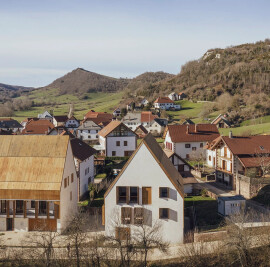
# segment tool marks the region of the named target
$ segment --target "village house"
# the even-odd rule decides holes
[[[105,112],[95,112],[94,110],[90,110],[84,117],[84,120],[91,120],[96,123],[96,124],[101,126],[105,126],[110,123],[113,119],[113,115]]]
[[[211,124],[215,124],[218,128],[230,128],[231,126],[230,122],[221,114],[219,114],[219,116],[212,121]]]
[[[161,136],[169,120],[160,118],[159,119],[157,115],[153,115],[151,111],[143,111],[140,113],[128,113],[122,120],[123,123],[133,131],[134,131],[141,125],[149,132],[156,136]]]
[[[0,118],[0,129],[7,131],[12,131],[13,133],[17,133],[21,131],[22,131],[23,127],[19,122],[11,118]]]
[[[178,99],[181,100],[182,100],[188,97],[187,96],[185,93],[181,92],[178,94]]]
[[[55,127],[49,131],[47,135],[68,135],[73,138],[75,138],[74,132],[72,129],[71,131],[69,130],[64,126],[57,126],[59,127]]]
[[[270,177],[268,177],[270,170],[270,136],[251,136],[245,137],[235,136],[230,132],[229,136],[221,136],[210,142],[206,145],[207,165],[215,169],[217,182],[233,190],[238,194],[240,194],[247,198],[255,196],[262,187],[270,183]]]
[[[154,108],[158,109],[169,110],[180,110],[181,108],[182,107],[178,104],[175,104],[173,100],[172,100],[168,97],[158,97],[154,102]]]
[[[64,122],[64,126],[68,129],[70,130],[74,130],[74,131],[79,127],[80,123],[74,116],[70,116],[72,117],[68,117],[68,119]]]
[[[60,115],[58,116],[54,116],[53,119],[53,123],[55,127],[61,126],[65,126],[65,122],[68,120],[68,116],[66,115]]]
[[[77,138],[71,138],[70,141],[71,146],[74,158],[78,179],[79,199],[88,191],[88,186],[89,184],[94,182],[95,169],[94,166],[94,156],[97,152],[96,150],[82,141]]]
[[[135,130],[134,132],[138,135],[139,138],[144,138],[148,133],[148,132],[144,126],[143,125],[139,125]]]
[[[52,124],[53,122],[53,116],[50,114],[53,112],[50,113],[47,111],[43,112],[42,114],[38,114],[38,118],[41,119],[46,119],[50,121]]]
[[[98,133],[101,153],[109,157],[128,157],[133,153],[137,146],[137,135],[130,129],[124,124],[119,121],[112,121]]]
[[[207,143],[212,141],[220,136],[219,132],[216,125],[206,124],[197,124],[193,125],[168,125],[166,128],[163,136],[165,140],[164,142],[165,148],[170,150],[174,152],[182,158],[185,159],[189,159],[191,155],[202,153],[205,154],[203,148]]]
[[[174,92],[173,92],[168,95],[169,99],[171,99],[173,101],[177,101],[178,99],[178,94],[177,94]]]
[[[117,108],[113,111],[113,116],[116,117],[120,117],[121,115],[121,110],[119,107]]]
[[[105,223],[105,234],[108,236],[113,236],[126,239],[127,234],[131,239],[143,228],[139,225],[143,225],[147,232],[157,225],[161,226],[159,233],[163,240],[172,244],[183,243],[184,239],[184,191],[182,178],[166,155],[164,153],[159,145],[151,134],[148,134],[142,141],[119,174],[105,193],[104,197],[105,203],[104,213]]]
[[[77,135],[77,137],[85,142],[92,144],[94,144],[98,142],[98,133],[102,128],[94,122],[91,120],[85,120],[87,121],[83,121],[76,131]]]
[[[27,122],[27,123],[21,133],[24,135],[47,135],[50,131],[50,130],[54,128],[54,126],[49,120],[43,119],[34,118]]]
[[[132,111],[135,107],[135,102],[133,101],[131,101],[127,103],[126,107],[127,111]]]
[[[145,98],[140,101],[140,106],[146,107],[145,106],[150,102]]]
[[[0,231],[60,231],[64,230],[77,210],[77,176],[71,147],[68,136],[16,136],[0,136]]]

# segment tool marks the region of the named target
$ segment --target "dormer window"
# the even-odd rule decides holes
[[[259,146],[261,150],[264,150],[264,147],[263,146]]]

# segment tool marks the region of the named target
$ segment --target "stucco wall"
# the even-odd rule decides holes
[[[62,182],[61,186],[60,199],[60,212],[61,228],[63,229],[65,228],[72,217],[73,214],[77,211],[78,191],[78,184],[77,177],[74,160],[73,158],[71,146],[69,141],[68,147],[65,165]],[[69,184],[65,189],[64,186],[64,179],[69,176]],[[74,180],[72,184],[71,182],[71,176],[72,172],[74,176]],[[70,200],[70,193],[72,193],[72,200]]]
[[[114,156],[123,157],[124,157],[124,151],[133,151],[135,150],[137,146],[136,137],[134,136],[123,136],[119,137],[108,137],[106,138],[107,146],[106,156],[112,156],[112,151],[116,151],[116,155]],[[120,141],[120,146],[116,146],[116,142],[119,141]],[[124,146],[124,141],[128,141],[127,146]]]
[[[28,231],[28,218],[14,218],[14,231]]]
[[[0,231],[6,231],[6,218],[0,218]]]
[[[187,154],[191,155],[193,151],[192,150],[193,147],[196,147],[196,151],[193,152],[204,151],[202,147],[200,147],[200,144],[202,143],[204,147],[206,143],[207,142],[184,142],[182,143],[176,143],[175,146],[175,152],[181,157],[185,159],[187,155]],[[186,144],[190,144],[190,148],[186,148],[185,146]]]
[[[182,243],[183,241],[184,218],[183,209],[183,198],[178,192],[162,170],[145,145],[143,144],[127,168],[111,190],[105,199],[105,227],[106,235],[114,235],[115,231],[115,224],[114,222],[117,216],[120,216],[121,206],[131,206],[135,207],[137,206],[141,207],[142,199],[142,187],[152,187],[152,204],[142,206],[151,214],[152,224],[158,223],[162,224],[161,236],[167,241],[171,243]],[[128,205],[124,204],[116,204],[116,186],[139,186],[139,204]],[[159,197],[159,187],[170,187],[170,198],[164,199]],[[159,219],[159,208],[170,208],[170,219]],[[130,224],[131,230],[131,236],[136,226]]]

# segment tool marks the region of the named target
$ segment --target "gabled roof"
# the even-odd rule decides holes
[[[15,135],[11,136],[0,136],[0,193],[2,197],[9,197],[6,199],[20,199],[21,193],[24,192],[24,196],[27,195],[27,199],[50,199],[55,200],[60,199],[60,191],[65,164],[69,140],[69,136],[22,136]]]
[[[121,125],[121,126],[126,128],[129,131],[133,133],[135,134],[133,135],[136,135],[133,131],[120,121],[111,121],[108,125],[103,128],[98,134],[99,135],[105,138],[108,135],[119,126]]]
[[[190,119],[181,119],[180,121],[180,125],[185,125],[190,124],[188,125],[196,124]]]
[[[68,116],[66,115],[61,115],[57,116],[54,116],[54,119],[58,122],[66,122],[68,120]]]
[[[95,154],[98,152],[95,149],[88,145],[84,142],[77,138],[75,138],[70,140],[71,145],[74,157],[78,159],[78,160],[82,162],[83,161]]]
[[[164,135],[165,135],[169,132],[172,142],[176,143],[183,142],[204,142],[211,141],[215,139],[220,136],[219,132],[216,125],[208,124],[198,124],[194,125],[168,125],[165,130]]]
[[[22,132],[23,135],[40,135],[47,134],[50,130],[54,128],[54,126],[49,120],[43,119],[31,119],[26,125]]]
[[[104,112],[96,112],[92,110],[88,112],[84,117],[85,119],[88,118],[99,118],[105,120],[112,120],[113,116],[112,114]]]
[[[88,129],[92,129],[99,130],[101,129],[101,126],[97,125],[94,121],[90,120],[84,120],[78,128],[78,130]]]
[[[139,125],[135,130],[134,132],[136,133],[139,129],[140,130],[145,134],[148,134],[148,132],[146,128],[142,125]]]
[[[135,156],[142,146],[143,145],[145,145],[157,162],[168,178],[172,183],[181,196],[184,197],[183,180],[182,176],[181,176],[171,162],[153,136],[149,133],[142,141],[140,144],[129,159],[119,174],[109,187],[104,196],[105,198],[115,184],[120,178],[123,173]],[[151,166],[148,167],[151,168]]]
[[[156,118],[158,118],[157,115],[153,115],[151,111],[142,111],[141,114],[141,122],[150,122],[154,120]]]
[[[13,119],[9,118],[0,118],[0,128],[11,128],[9,129],[16,128],[23,128],[23,126],[17,121]]]
[[[221,114],[220,114],[210,123],[213,124],[218,124],[222,119],[224,122],[225,123],[229,126],[230,126],[230,124],[228,120]]]
[[[159,97],[153,102],[156,103],[174,103],[174,101],[173,101],[168,97]]]

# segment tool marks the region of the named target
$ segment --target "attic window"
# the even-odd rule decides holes
[[[259,146],[261,150],[264,150],[264,147],[263,146]]]

